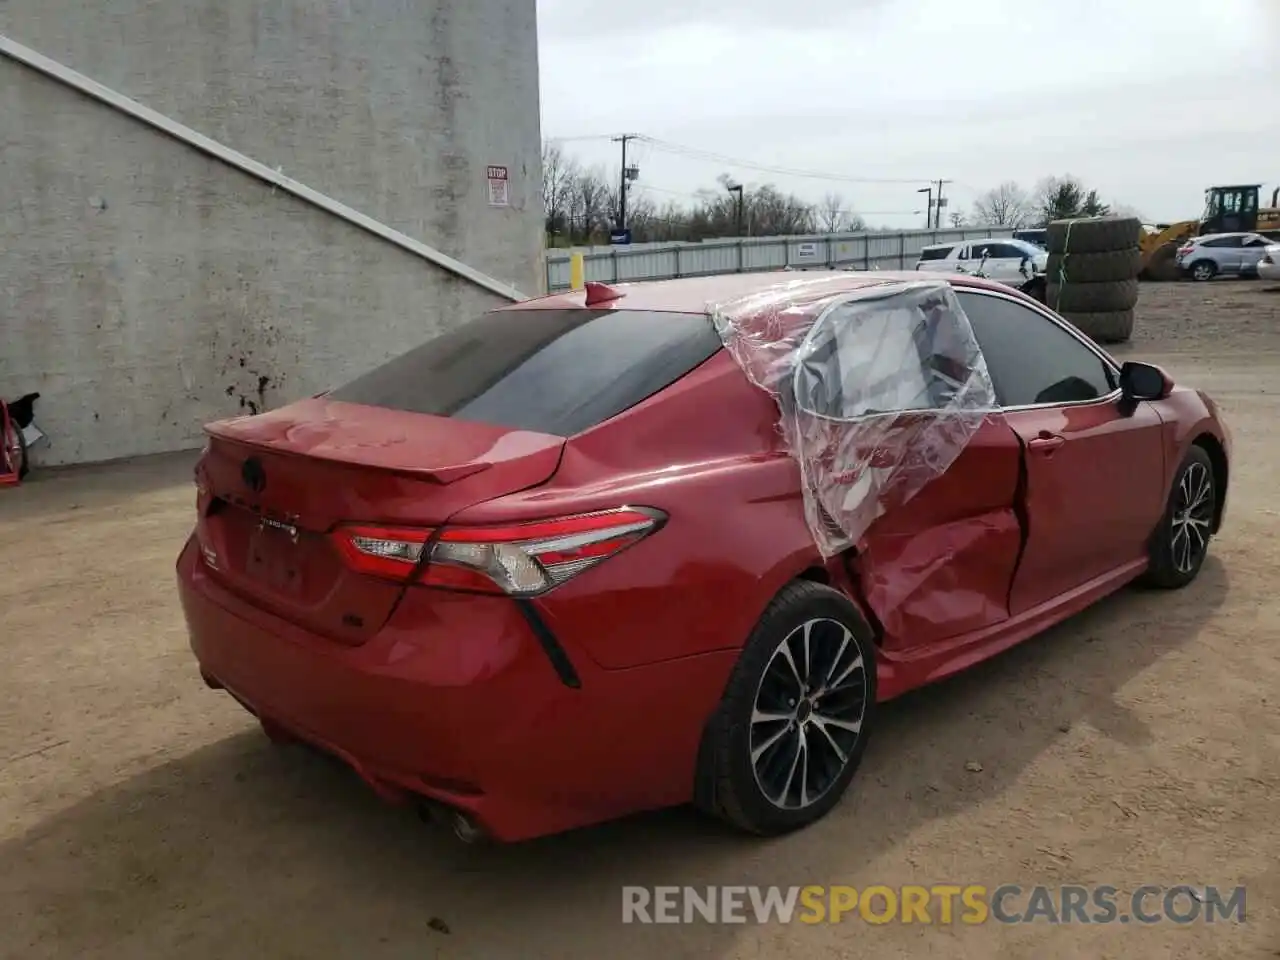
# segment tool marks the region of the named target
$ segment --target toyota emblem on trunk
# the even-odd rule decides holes
[[[266,474],[262,462],[254,456],[244,461],[241,472],[242,479],[247,487],[255,493],[261,493],[266,487]]]

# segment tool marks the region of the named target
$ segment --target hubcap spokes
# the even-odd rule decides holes
[[[1182,574],[1192,573],[1207,549],[1213,519],[1214,503],[1211,474],[1204,464],[1196,462],[1190,465],[1179,481],[1175,495],[1170,546],[1175,569]]]
[[[867,673],[869,669],[851,632],[841,623],[828,619],[813,619],[796,628],[778,646],[764,672],[754,701],[750,734],[751,758],[758,786],[776,807],[799,810],[816,802],[826,794],[846,766],[858,743],[866,709]]]

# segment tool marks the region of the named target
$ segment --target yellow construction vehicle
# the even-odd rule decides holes
[[[1261,184],[1248,185],[1216,186],[1207,189],[1205,211],[1200,219],[1167,224],[1145,225],[1140,244],[1142,259],[1142,276],[1147,279],[1164,280],[1177,279],[1176,255],[1178,247],[1189,238],[1213,233],[1256,232],[1280,240],[1280,186],[1273,191],[1269,208],[1259,205]]]

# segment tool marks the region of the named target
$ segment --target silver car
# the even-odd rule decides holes
[[[1273,243],[1264,249],[1264,254],[1258,265],[1258,274],[1261,279],[1268,280],[1280,281],[1280,243]]]
[[[1197,281],[1208,281],[1220,276],[1250,277],[1257,276],[1259,264],[1266,252],[1266,248],[1275,242],[1255,233],[1222,233],[1195,237],[1177,251],[1177,264],[1181,273]]]

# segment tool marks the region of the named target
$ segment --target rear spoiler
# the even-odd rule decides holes
[[[470,461],[458,464],[423,467],[380,461],[377,455],[357,458],[318,448],[302,453],[283,444],[278,445],[269,441],[247,439],[225,428],[237,420],[228,420],[205,424],[204,433],[210,438],[236,444],[247,448],[268,451],[275,455],[288,456],[340,464],[352,465],[446,485],[489,469],[494,465],[487,461]],[[370,448],[375,455],[378,448]]]

